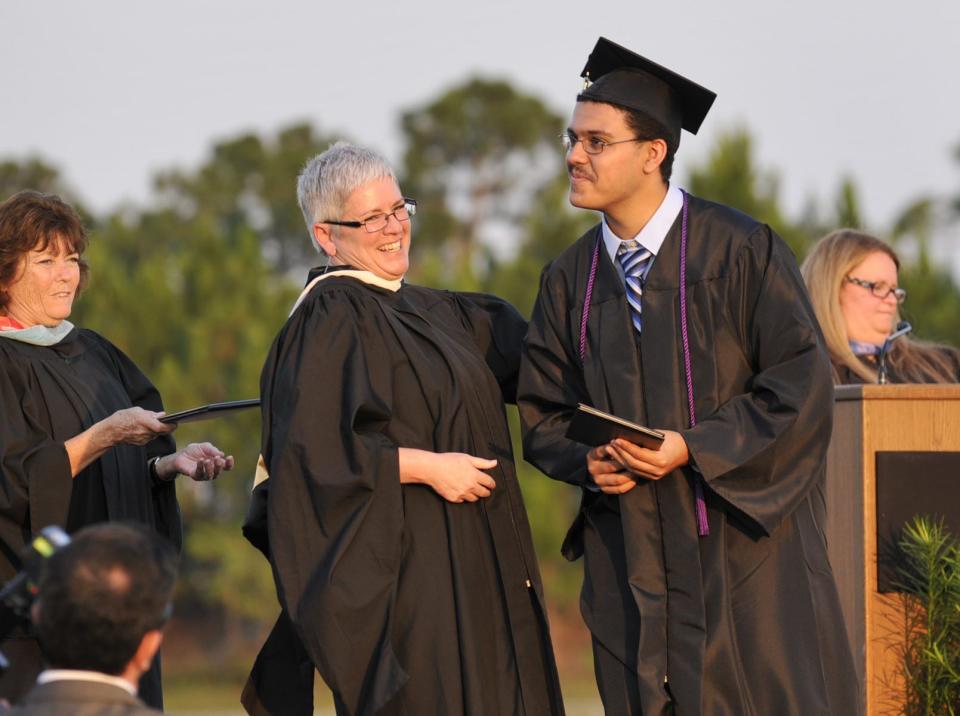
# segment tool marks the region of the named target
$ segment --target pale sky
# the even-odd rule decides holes
[[[354,139],[399,158],[398,114],[475,74],[508,79],[567,117],[580,85],[579,72],[598,35],[604,35],[715,90],[719,96],[698,137],[685,134],[675,166],[681,185],[691,162],[701,160],[719,132],[742,122],[755,133],[760,164],[781,173],[781,197],[794,213],[811,197],[831,202],[844,175],[852,176],[859,187],[867,219],[880,230],[910,201],[928,192],[942,197],[960,194],[960,164],[952,156],[960,141],[960,1],[918,0],[908,3],[747,0],[659,3],[620,0],[594,3],[412,0],[405,2],[315,2],[230,0],[142,2],[135,0],[1,0],[0,5],[0,160],[37,154],[61,168],[68,182],[96,210],[106,210],[126,199],[141,201],[148,195],[150,175],[158,169],[199,164],[214,141],[251,130],[266,134],[298,120],[310,120],[323,131],[344,131]],[[960,256],[960,233],[949,233]]]

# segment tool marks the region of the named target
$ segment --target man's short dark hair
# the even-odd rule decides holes
[[[36,625],[41,649],[51,668],[90,670],[113,675],[121,674],[137,650],[145,633],[162,627],[168,617],[177,567],[177,558],[171,545],[154,533],[139,525],[104,523],[80,530],[69,544],[51,556],[45,565],[39,591],[39,613]]]
[[[678,148],[679,142],[678,138],[674,137],[662,123],[641,111],[620,107],[625,115],[626,122],[629,128],[634,132],[634,136],[647,140],[662,139],[667,145],[666,154],[660,166],[660,170],[663,181],[669,183],[672,171],[675,154]]]

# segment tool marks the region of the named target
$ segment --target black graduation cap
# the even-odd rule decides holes
[[[679,142],[681,127],[695,135],[716,97],[715,93],[601,36],[590,54],[581,76],[592,82],[579,94],[578,101],[594,101],[608,103],[644,112],[664,125]]]

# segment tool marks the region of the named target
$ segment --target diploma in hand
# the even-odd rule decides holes
[[[594,447],[608,443],[617,438],[621,438],[643,447],[653,450],[659,450],[665,436],[660,432],[580,403],[566,433],[566,438]]]
[[[165,415],[158,420],[163,423],[180,423],[207,420],[225,416],[234,412],[259,407],[260,399],[246,399],[240,400],[209,404],[178,412]]]

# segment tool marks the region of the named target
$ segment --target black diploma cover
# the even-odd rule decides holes
[[[658,451],[665,437],[661,432],[651,429],[580,403],[566,433],[566,438],[594,447],[608,443],[617,438],[621,438],[645,448]]]
[[[259,407],[261,401],[256,398],[216,403],[213,403],[166,415],[159,418],[161,423],[180,423],[207,420],[225,416],[238,411]]]

